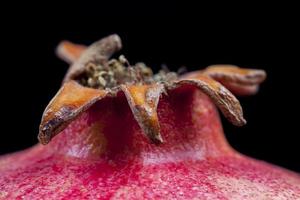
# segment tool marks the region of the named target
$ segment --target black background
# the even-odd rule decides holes
[[[248,124],[241,128],[236,128],[223,119],[224,128],[229,141],[234,148],[247,155],[273,163],[300,172],[299,121],[299,103],[297,95],[299,88],[297,69],[299,67],[297,46],[296,27],[300,24],[296,20],[295,12],[283,5],[241,5],[237,8],[229,5],[193,5],[174,3],[148,3],[144,2],[136,3],[103,2],[93,3],[88,2],[77,4],[47,4],[43,2],[39,4],[18,4],[9,6],[1,20],[1,94],[1,127],[0,154],[21,150],[36,143],[39,123],[44,108],[60,87],[61,81],[68,66],[54,55],[54,50],[59,41],[66,39],[79,43],[88,44],[102,37],[112,33],[117,33],[122,37],[124,47],[121,53],[125,55],[131,63],[143,61],[157,70],[162,63],[167,65],[170,69],[175,70],[184,65],[190,70],[199,69],[211,64],[225,63],[248,67],[264,69],[268,72],[267,81],[262,85],[259,93],[255,96],[239,98],[243,107]]]

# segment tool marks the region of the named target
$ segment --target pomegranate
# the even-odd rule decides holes
[[[72,65],[63,80],[63,86],[47,107],[41,121],[39,136],[40,143],[27,150],[2,156],[0,160],[0,199],[206,199],[300,199],[300,178],[299,174],[242,155],[230,147],[224,136],[216,105],[226,118],[235,125],[240,126],[246,124],[239,102],[232,93],[239,95],[250,95],[256,93],[259,85],[265,78],[265,72],[261,70],[245,69],[229,65],[215,65],[202,70],[181,75],[165,70],[153,75],[151,69],[141,62],[131,66],[124,56],[109,60],[110,56],[121,47],[121,39],[116,35],[111,35],[87,47],[64,41],[58,46],[57,54]]]

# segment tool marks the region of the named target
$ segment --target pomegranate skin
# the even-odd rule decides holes
[[[123,93],[119,92],[116,98],[106,98],[97,103],[86,112],[82,114],[48,144],[44,146],[39,144],[27,150],[0,157],[0,199],[300,199],[300,178],[299,174],[242,155],[232,149],[226,141],[216,108],[207,96],[192,86],[185,85],[170,92],[168,96],[162,96],[158,108],[158,114],[164,143],[159,145],[153,144],[143,135],[130,110]]]

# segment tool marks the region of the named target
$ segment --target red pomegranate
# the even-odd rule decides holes
[[[121,48],[120,38],[116,35],[111,35],[87,47],[63,41],[58,48],[58,55],[72,64],[66,76],[62,87],[45,110],[40,127],[39,139],[41,144],[20,152],[2,156],[0,160],[0,199],[176,199],[300,199],[300,178],[299,174],[241,155],[230,147],[224,136],[215,104],[229,121],[238,126],[244,125],[243,113],[239,103],[232,93],[239,95],[250,95],[256,92],[259,84],[265,79],[265,72],[261,70],[243,69],[233,66],[220,65],[212,66],[200,71],[185,74],[180,76],[175,73],[163,70],[153,75],[151,70],[143,62],[131,66],[124,56],[109,60],[110,55]]]

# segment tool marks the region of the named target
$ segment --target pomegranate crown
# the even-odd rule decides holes
[[[115,34],[104,38],[94,43],[88,47],[76,44],[66,41],[62,41],[58,46],[57,51],[57,55],[71,65],[63,81],[63,85],[44,111],[40,126],[38,138],[42,144],[46,144],[80,114],[88,109],[97,102],[106,97],[115,97],[118,92],[123,92],[126,97],[133,114],[144,134],[154,143],[162,143],[163,139],[160,133],[160,129],[159,120],[157,114],[157,108],[159,101],[161,95],[183,85],[194,85],[211,98],[216,105],[228,120],[233,124],[240,127],[246,123],[240,103],[232,93],[239,95],[250,95],[255,94],[258,90],[259,84],[265,80],[266,74],[264,70],[250,69],[244,69],[231,65],[213,65],[201,70],[179,75],[166,69],[162,69],[158,73],[154,74],[151,69],[143,63],[137,63],[134,65],[130,65],[126,58],[122,55],[117,59],[109,59],[113,54],[122,48],[121,38]]]

